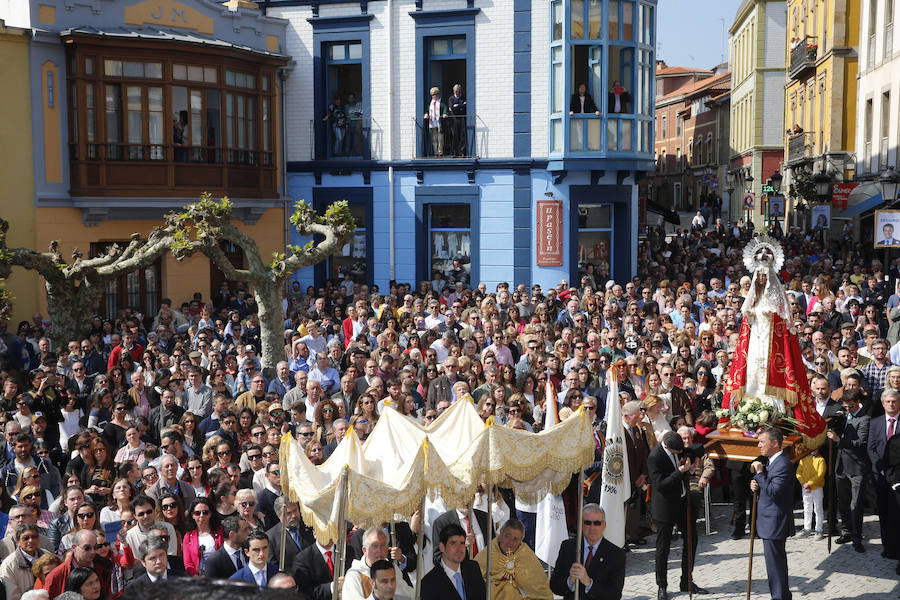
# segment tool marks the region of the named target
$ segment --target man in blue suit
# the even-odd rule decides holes
[[[269,540],[265,533],[256,531],[249,535],[243,549],[247,557],[247,564],[233,574],[229,579],[255,584],[261,588],[265,588],[268,584],[270,578],[278,572],[278,565],[268,562],[269,554]]]
[[[796,479],[791,461],[783,452],[783,433],[777,428],[765,427],[758,436],[758,446],[763,457],[767,458],[767,464],[759,460],[753,462],[750,468],[753,478],[750,485],[752,491],[759,494],[757,508],[756,531],[763,541],[770,593],[773,600],[792,600],[788,582],[788,568],[785,546],[786,538],[794,534],[794,527],[792,511]]]
[[[872,466],[883,551],[881,556],[893,560],[900,560],[900,509],[897,502],[897,495],[889,483],[886,476],[887,461],[886,452],[888,439],[900,435],[900,393],[886,389],[881,395],[881,401],[884,411],[883,415],[871,419],[867,447],[868,453]],[[895,569],[900,575],[900,562]]]

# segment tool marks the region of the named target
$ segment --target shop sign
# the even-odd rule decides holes
[[[856,182],[841,182],[832,184],[832,202],[834,207],[842,211],[847,209],[850,193],[860,184]]]
[[[163,27],[171,27],[194,30],[203,34],[212,35],[214,31],[213,19],[201,13],[188,5],[172,0],[144,0],[146,1],[124,7],[123,22],[132,25],[155,25]]]
[[[537,202],[537,266],[563,266],[563,243],[562,202],[557,200],[542,200]]]

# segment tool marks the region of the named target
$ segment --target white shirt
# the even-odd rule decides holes
[[[164,571],[161,575],[157,577],[147,572],[147,576],[151,582],[154,582],[162,580],[167,580],[167,571]]]
[[[485,547],[484,537],[480,527],[479,521],[473,512],[473,517],[470,521],[471,532],[475,534],[475,540],[479,551],[483,550]],[[456,512],[460,521],[460,525],[466,530],[466,520],[469,516],[468,512],[457,509]],[[474,556],[469,557],[474,559]]]
[[[261,587],[265,587],[268,582],[265,568],[261,569],[256,568],[256,567],[248,562],[249,569],[255,581],[259,584],[260,580],[260,573],[262,576],[262,580]]]

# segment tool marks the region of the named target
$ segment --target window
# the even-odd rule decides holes
[[[868,170],[871,174],[877,171],[872,153],[873,131],[873,100],[870,98],[866,100],[864,110],[864,155],[863,170]]]
[[[354,40],[329,43],[324,45],[323,55],[326,65],[324,69],[328,120],[327,127],[328,136],[327,153],[329,157],[365,157],[369,155],[367,141],[370,129],[363,105],[364,86],[363,79],[363,47],[361,41]]]
[[[144,314],[156,314],[159,309],[161,294],[159,286],[161,267],[161,258],[151,265],[122,275],[116,279],[107,283],[105,292],[101,305],[101,313],[104,318],[115,318],[122,309],[129,308],[134,309]],[[117,243],[122,249],[128,245],[129,241],[109,242],[90,243],[90,257],[94,258],[109,250],[112,245]]]
[[[682,119],[680,116],[676,116],[676,137],[680,137],[682,133]]]
[[[886,0],[885,5],[885,16],[884,20],[885,24],[884,31],[884,59],[886,60],[890,58],[892,54],[893,30],[893,15],[894,9],[893,4],[895,0]]]
[[[880,125],[881,135],[879,151],[879,169],[885,169],[888,165],[889,143],[890,105],[890,92],[887,91],[882,94],[881,103]]]
[[[429,276],[439,271],[446,276],[454,267],[454,260],[458,260],[460,266],[467,274],[471,275],[471,215],[470,206],[463,204],[430,204],[428,210]]]
[[[228,50],[220,56],[186,54],[182,49],[161,46],[150,50],[101,41],[86,47],[73,42],[65,47],[78,68],[69,71],[70,101],[70,156],[73,195],[108,194],[112,188],[125,195],[145,195],[157,188],[171,194],[171,186],[191,188],[190,195],[198,190],[254,197],[277,195],[278,177],[275,164],[273,109],[276,98],[273,80],[281,60]],[[269,169],[265,175],[226,171],[229,165]],[[153,59],[140,58],[141,54],[153,55]]]
[[[707,148],[707,164],[713,164],[714,160],[713,155],[714,155],[712,139],[712,134],[707,134],[706,144]]]
[[[667,129],[666,125],[667,125],[666,117],[664,114],[661,118],[661,122],[660,135],[663,139],[667,138]]]

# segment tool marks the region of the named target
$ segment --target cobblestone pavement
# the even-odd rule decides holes
[[[790,583],[793,599],[835,600],[840,599],[881,600],[895,600],[900,597],[900,579],[895,572],[897,562],[881,558],[881,546],[877,517],[869,515],[864,521],[865,553],[856,553],[850,544],[836,545],[832,539],[832,553],[828,555],[826,540],[788,538],[787,545]],[[706,536],[703,520],[698,522],[700,537],[694,576],[696,584],[710,591],[709,595],[694,595],[699,600],[740,600],[746,597],[746,585],[749,549],[749,536],[737,541],[730,539],[730,506],[714,504],[711,509],[711,534]],[[627,555],[627,572],[623,600],[656,600],[657,594],[654,572],[654,552],[655,534],[647,537],[647,545],[639,547]],[[758,539],[754,544],[752,600],[763,600],[769,598],[762,544]],[[679,592],[681,541],[674,541],[669,558],[668,590],[670,598],[680,600],[688,598],[688,594]],[[802,528],[802,509],[795,513],[795,522]]]

